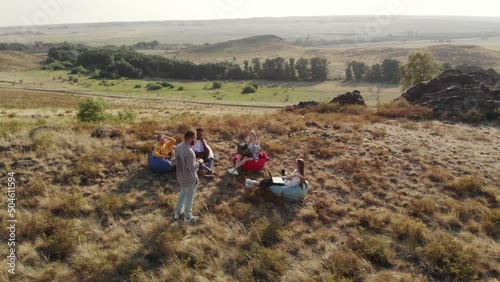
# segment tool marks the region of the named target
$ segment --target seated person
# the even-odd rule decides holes
[[[166,160],[174,161],[175,159],[175,152],[173,148],[174,147],[176,143],[176,139],[167,136],[163,134],[162,134],[157,137],[157,143],[154,148],[153,155],[153,157],[160,158],[162,158]],[[168,142],[165,141],[168,139]]]
[[[255,131],[251,131],[248,135],[248,138],[247,147],[249,150],[248,154],[243,156],[241,155],[240,154],[236,160],[235,165],[233,168],[228,169],[228,172],[233,175],[238,175],[238,171],[236,171],[248,161],[257,161],[259,157],[259,153],[261,149],[259,140],[257,140],[257,136]]]
[[[250,189],[257,185],[261,185],[259,186],[266,185],[263,187],[268,187],[267,185],[274,186],[272,185],[279,186],[283,186],[283,189],[300,186],[301,188],[305,188],[305,180],[304,173],[305,163],[303,159],[297,159],[296,164],[296,168],[290,175],[286,176],[286,175],[282,176],[283,181],[284,179],[284,184],[263,184],[266,183],[271,183],[272,181],[271,179],[267,179],[259,182],[259,181],[248,179],[245,182],[246,187]],[[283,191],[285,190],[280,190]],[[283,192],[279,193],[280,194]]]
[[[200,164],[200,168],[208,171],[209,173],[204,176],[206,177],[215,177],[215,171],[213,171],[214,155],[212,150],[204,138],[204,132],[202,128],[198,128],[196,131],[196,139],[192,147],[195,153],[196,157]],[[204,165],[206,161],[209,165]]]
[[[299,186],[303,188],[305,183],[304,171],[305,163],[303,159],[297,159],[296,164],[296,168],[290,175],[286,176],[282,176],[285,186],[294,186],[301,185]]]

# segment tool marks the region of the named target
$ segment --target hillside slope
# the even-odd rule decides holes
[[[32,69],[39,67],[39,65],[43,60],[42,58],[37,56],[20,52],[12,51],[6,51],[0,50],[0,72],[17,71],[27,70]]]
[[[414,122],[403,119],[387,119],[367,110],[352,108],[353,114],[284,113],[238,116],[172,115],[167,124],[154,116],[130,123],[83,124],[75,122],[74,116],[43,120],[52,129],[32,131],[41,124],[32,118],[8,117],[10,110],[0,115],[0,172],[16,171],[18,187],[18,237],[20,241],[17,280],[70,281],[381,281],[493,281],[500,276],[500,191],[499,148],[500,130],[498,124],[463,125],[431,121]],[[201,178],[194,206],[195,213],[201,216],[199,224],[191,225],[171,220],[179,190],[175,175],[152,174],[147,168],[146,155],[154,144],[155,132],[166,132],[180,140],[184,131],[194,126],[203,126],[210,145],[222,158],[216,162],[217,178]],[[306,160],[306,177],[311,183],[311,189],[305,201],[292,205],[261,189],[247,190],[244,185],[245,178],[261,179],[265,173],[253,173],[236,177],[225,174],[235,150],[235,143],[242,140],[251,129],[257,129],[264,150],[270,155],[269,168],[277,174],[284,164],[290,173],[297,156]],[[117,135],[114,139],[89,137],[96,127],[113,127]],[[3,224],[0,235],[7,238],[6,209],[0,211]],[[2,263],[0,269],[5,279],[7,263]]]

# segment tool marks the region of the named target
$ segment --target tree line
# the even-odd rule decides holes
[[[262,61],[257,57],[249,61],[245,60],[243,68],[233,62],[225,62],[196,64],[189,61],[166,58],[158,55],[146,55],[138,52],[129,47],[125,47],[115,50],[100,48],[76,48],[69,43],[55,48],[51,48],[48,53],[48,64],[58,63],[67,66],[69,61],[72,66],[80,66],[88,70],[94,70],[95,77],[108,78],[117,78],[121,77],[134,78],[143,78],[147,76],[165,78],[201,80],[206,79],[259,79],[289,81],[323,81],[327,79],[329,62],[325,59],[317,57],[311,58],[287,59],[279,57]]]
[[[398,84],[401,78],[400,68],[401,62],[397,60],[393,59],[385,59],[381,64],[377,63],[371,66],[370,66],[363,62],[357,61],[352,61],[348,63],[345,71],[346,81],[355,81],[362,82],[379,83],[394,84]]]

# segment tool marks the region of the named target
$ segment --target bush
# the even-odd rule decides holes
[[[119,111],[117,115],[118,120],[123,121],[132,121],[136,119],[136,115],[133,111],[129,110],[125,110],[123,111]]]
[[[78,66],[72,69],[70,73],[73,74],[84,74],[88,72],[88,70],[84,68],[84,67],[80,65],[81,66]]]
[[[382,267],[388,267],[393,265],[392,260],[395,254],[390,250],[388,241],[382,237],[370,235],[366,233],[356,238],[350,238],[348,242],[349,246],[372,262]]]
[[[324,266],[333,276],[335,282],[343,278],[353,279],[359,277],[361,273],[363,268],[366,264],[363,259],[356,254],[351,250],[345,249],[341,249],[335,251],[328,255],[324,262]]]
[[[170,83],[168,82],[163,82],[159,84],[161,85],[161,86],[165,88],[169,87],[170,88],[174,86]]]
[[[154,91],[159,90],[163,88],[161,85],[156,84],[152,84],[148,86],[147,85],[147,90],[150,91]]]
[[[433,241],[424,247],[422,260],[427,266],[434,277],[441,280],[450,279],[453,281],[470,281],[476,279],[476,274],[477,260],[475,254],[471,248],[466,248],[451,236],[447,234],[443,234],[434,239]]]
[[[252,84],[252,85],[255,89],[259,89],[259,85],[256,83]]]
[[[244,94],[256,93],[258,91],[252,86],[246,86],[242,91],[241,93]]]
[[[103,99],[99,98],[87,98],[79,103],[79,110],[77,114],[78,120],[85,122],[97,122],[106,120],[108,116],[105,111],[108,107],[108,105]]]
[[[461,195],[468,194],[472,195],[480,193],[482,191],[483,185],[482,181],[476,176],[472,175],[466,175],[468,176],[463,176],[449,183],[446,187],[456,192]]]
[[[427,237],[427,227],[423,222],[419,221],[415,221],[410,218],[406,216],[402,216],[392,220],[391,225],[392,232],[400,239],[407,239],[412,246],[416,246],[425,242]]]
[[[389,118],[405,118],[417,120],[420,119],[428,119],[432,118],[433,114],[432,109],[418,105],[414,105],[404,99],[400,99],[387,103],[383,103],[378,107],[377,111],[377,115]]]
[[[495,239],[499,239],[500,237],[500,209],[496,208],[498,209],[492,209],[490,213],[485,214],[482,219],[482,226],[486,233],[490,236]]]
[[[214,81],[212,84],[212,90],[219,89],[223,88],[222,87],[222,82]]]
[[[138,84],[133,87],[137,89],[142,87],[142,85]]]
[[[463,118],[465,122],[476,123],[484,121],[486,118],[486,116],[479,110],[475,108],[471,108],[473,109],[469,109],[463,116]]]
[[[50,64],[49,64],[47,68],[50,70],[65,70],[66,68],[66,66],[60,62],[56,61],[54,62]]]
[[[179,91],[183,91],[184,89],[184,87],[180,86],[180,88],[179,86],[177,90]]]

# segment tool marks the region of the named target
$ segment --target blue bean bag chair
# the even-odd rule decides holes
[[[290,186],[281,186],[273,185],[269,187],[269,188],[273,194],[277,195],[281,194],[282,197],[287,201],[292,202],[302,200],[306,195],[308,191],[309,187],[309,183],[307,180],[303,188],[301,188],[300,185]]]
[[[149,155],[148,156],[148,165],[150,169],[154,172],[161,173],[167,173],[176,171],[176,167],[175,166],[171,166],[166,160],[162,158],[158,158],[153,156],[153,151],[150,151]]]

